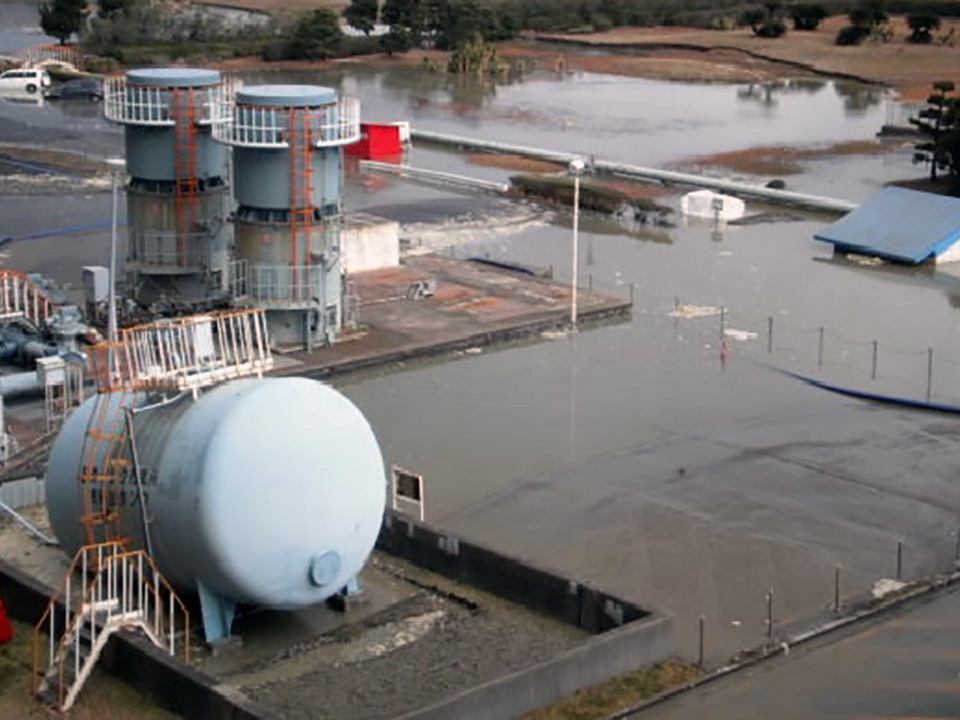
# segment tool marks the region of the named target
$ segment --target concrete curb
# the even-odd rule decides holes
[[[786,655],[790,648],[807,644],[863,622],[878,619],[885,615],[902,609],[917,601],[928,598],[960,582],[960,570],[943,576],[937,575],[914,582],[898,591],[889,594],[888,598],[872,599],[853,607],[849,614],[789,636],[778,642],[757,646],[742,652],[743,659],[725,665],[694,681],[667,691],[635,705],[607,716],[602,720],[624,720],[691,690],[707,685],[771,659]]]

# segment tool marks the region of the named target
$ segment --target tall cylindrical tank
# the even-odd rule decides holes
[[[339,235],[342,211],[343,147],[359,138],[359,105],[354,99],[341,97],[331,88],[306,85],[262,85],[239,89],[229,119],[214,129],[214,137],[233,147],[234,197],[238,204],[234,225],[238,263],[234,281],[234,303],[268,308],[271,337],[280,344],[296,343],[309,345],[333,341],[341,319],[341,271]]]
[[[230,90],[218,71],[187,68],[152,68],[129,70],[124,77],[110,78],[105,91],[105,114],[108,119],[124,125],[127,172],[131,179],[127,190],[128,234],[121,253],[126,293],[145,306],[161,303],[177,306],[206,306],[226,298],[229,287],[229,201],[227,185],[229,159],[227,149],[213,140],[212,127],[219,121]]]
[[[208,599],[229,607],[226,632],[235,602],[279,608],[297,608],[314,604],[341,590],[360,570],[373,547],[382,521],[386,489],[384,467],[377,440],[362,414],[347,399],[323,383],[301,378],[242,379],[215,387],[194,400],[189,396],[158,405],[155,398],[136,395],[133,427],[153,556],[162,572],[179,588],[200,592],[209,639],[224,635],[208,621]],[[109,403],[101,427],[123,422],[122,393],[92,397],[66,421],[52,448],[46,479],[46,494],[51,526],[67,553],[73,553],[85,542],[78,478],[90,447],[87,434],[98,403]],[[124,484],[127,511],[122,519],[127,533],[139,547],[147,547],[136,484],[132,476]]]

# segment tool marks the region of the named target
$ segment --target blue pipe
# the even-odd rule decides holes
[[[8,243],[16,241],[36,239],[61,235],[79,233],[103,227],[109,227],[112,221],[103,221],[97,223],[82,225],[71,226],[63,228],[44,230],[20,236],[13,237],[11,236],[0,238],[0,247]],[[118,225],[124,225],[125,221],[118,221]]]
[[[6,164],[41,173],[81,179],[83,176],[58,170],[45,166],[13,159],[8,156],[0,154],[0,164]]]
[[[890,404],[913,409],[927,410],[955,414],[960,414],[960,406],[917,400],[909,398],[885,395],[836,386],[816,379],[778,368],[773,368],[778,372],[803,382],[813,387],[846,396],[868,401],[886,404]]]

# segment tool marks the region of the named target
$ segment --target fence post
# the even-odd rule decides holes
[[[875,339],[872,343],[872,372],[871,379],[876,380],[877,367],[878,351],[878,343]]]
[[[955,549],[955,553],[954,562],[955,566],[960,563],[960,526],[958,526],[957,533],[957,539]]]
[[[720,311],[720,341],[722,342],[724,338],[725,330],[726,311],[725,306],[721,306]]]
[[[931,398],[933,363],[933,348],[928,348],[927,384],[926,397],[927,402],[930,402]]]
[[[705,615],[700,615],[699,620],[699,632],[698,655],[698,667],[702,669],[704,666],[704,641],[705,619]]]
[[[834,581],[834,613],[838,614],[840,610],[840,586],[841,566],[839,563],[835,566]]]
[[[818,367],[822,367],[823,358],[824,336],[824,328],[822,325],[819,329],[818,352]]]
[[[766,595],[767,605],[767,639],[772,641],[773,633],[773,589],[771,588]]]
[[[768,339],[767,350],[768,354],[772,354],[773,344],[773,323],[774,321],[773,316],[768,316]]]
[[[592,273],[588,273],[588,289],[591,293],[593,290],[593,278]]]
[[[896,581],[901,581],[902,575],[902,561],[903,539],[898,539],[897,544],[896,576]]]

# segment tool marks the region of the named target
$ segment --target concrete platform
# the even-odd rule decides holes
[[[321,377],[387,365],[411,359],[430,356],[524,338],[569,325],[571,297],[570,287],[551,280],[489,267],[482,264],[435,255],[407,256],[401,267],[355,274],[349,277],[360,299],[360,329],[345,333],[342,343],[312,352],[292,352],[279,357],[275,374]],[[587,324],[609,319],[627,319],[632,309],[631,301],[597,294],[581,289],[577,292],[580,323]],[[414,299],[413,289],[423,282],[435,284],[435,295]]]
[[[266,717],[437,720],[519,716],[575,691],[664,658],[672,647],[669,619],[581,583],[445,534],[388,510],[377,548],[360,577],[366,593],[343,612],[322,605],[294,612],[250,610],[239,615],[233,629],[239,640],[215,651],[202,644],[200,627],[193,623],[191,669],[134,635],[110,638],[103,667],[153,698],[159,705],[189,717],[261,720]],[[0,582],[20,620],[34,623],[63,577],[68,559],[58,548],[47,546],[6,516],[0,516]],[[23,511],[40,530],[50,531],[44,507],[33,506]],[[195,598],[185,597],[192,617],[200,617]]]

